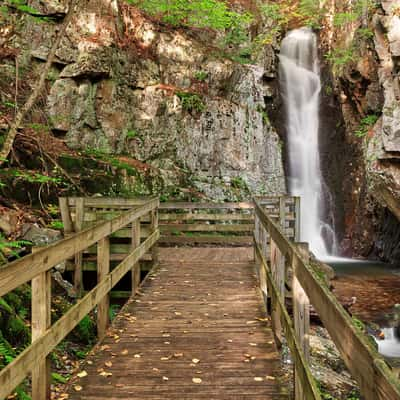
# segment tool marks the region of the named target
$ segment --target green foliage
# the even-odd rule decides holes
[[[126,138],[130,139],[134,138],[138,136],[138,134],[137,130],[133,129],[129,130],[128,130],[126,134]]]
[[[357,32],[361,38],[365,39],[366,40],[371,39],[374,37],[374,33],[371,29],[367,28],[359,27],[361,28],[358,28]]]
[[[15,350],[12,347],[4,337],[1,331],[0,332],[0,369],[2,369],[3,368],[14,360],[16,356]]]
[[[198,81],[203,82],[208,78],[209,74],[207,71],[196,71],[194,75],[195,79]]]
[[[246,182],[242,177],[238,176],[239,177],[232,177],[230,182],[232,187],[238,189],[248,192],[249,192],[249,189]]]
[[[64,225],[62,221],[58,220],[54,220],[50,222],[49,227],[53,229],[59,230],[63,230],[64,229]]]
[[[364,137],[368,132],[371,127],[373,127],[378,120],[379,116],[375,114],[370,114],[363,118],[360,122],[359,128],[354,132],[355,136],[356,136],[360,138]]]
[[[270,122],[269,115],[268,117],[267,111],[260,106],[258,106],[257,109],[257,111],[261,114],[263,121],[265,124],[269,124]]]
[[[79,337],[84,343],[89,344],[94,342],[96,338],[95,335],[95,324],[88,314],[79,322],[79,323],[76,328]]]
[[[346,65],[350,64],[351,62],[355,62],[357,59],[354,46],[351,46],[347,48],[341,48],[339,47],[334,49],[329,53],[325,55],[325,58],[331,63],[333,71],[336,73],[342,72]]]
[[[117,315],[120,309],[120,306],[116,304],[111,304],[109,310],[109,317],[111,321],[113,321]]]
[[[220,30],[230,29],[238,25],[247,25],[251,22],[252,18],[248,13],[238,13],[230,10],[224,1],[214,0],[126,0],[130,3],[138,7],[149,14],[161,18],[163,22],[176,26],[183,26],[199,28],[210,28]]]
[[[12,255],[18,258],[19,254],[18,250],[21,250],[24,246],[31,245],[32,245],[32,243],[28,241],[20,240],[7,240],[1,232],[0,235],[0,252],[5,255]]]
[[[365,332],[365,324],[360,320],[353,316],[352,319],[353,324],[357,327],[357,329],[361,331],[361,332]]]
[[[11,169],[8,171],[9,175],[10,175],[23,180],[30,183],[47,184],[55,184],[57,185],[63,183],[62,179],[58,177],[53,177],[48,175],[44,175],[40,173],[36,172],[26,171],[21,171],[17,169]]]
[[[68,382],[68,378],[65,377],[58,373],[53,372],[51,375],[52,379],[53,382],[58,383],[64,384]]]
[[[300,0],[300,3],[298,9],[299,16],[304,20],[304,24],[309,27],[315,29],[321,29],[321,21],[327,11],[322,7],[320,7],[320,2],[313,0]]]
[[[179,99],[180,99],[182,104],[182,108],[190,113],[196,112],[199,113],[203,112],[205,110],[206,106],[202,98],[197,94],[193,93],[181,92],[177,92],[176,94]]]

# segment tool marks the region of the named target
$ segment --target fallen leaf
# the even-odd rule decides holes
[[[261,377],[254,377],[254,380],[260,382],[258,381],[263,381],[263,378]]]
[[[192,382],[198,384],[202,383],[202,379],[200,378],[194,377],[196,378],[192,378]]]
[[[80,378],[86,377],[88,375],[86,371],[83,371],[79,373],[76,375]]]
[[[121,355],[126,355],[130,352],[126,349],[125,348],[122,352],[121,350]]]
[[[268,380],[275,380],[275,377],[267,375],[266,378]]]
[[[141,358],[141,355],[140,354],[136,354],[135,353],[134,358]]]
[[[164,375],[162,379],[165,381],[168,381],[169,379],[169,378],[165,376]]]
[[[112,365],[113,365],[111,361],[106,361],[105,364],[106,367],[112,367]]]
[[[81,391],[82,390],[82,386],[78,385],[75,385],[74,388],[75,391]]]
[[[257,346],[257,343],[249,343],[250,346]]]
[[[193,358],[192,361],[195,365],[196,364],[200,362],[200,360],[196,358]]]
[[[176,358],[183,357],[183,353],[174,353],[174,357]]]
[[[110,372],[104,371],[102,372],[98,375],[105,377],[113,376],[112,375],[112,373]]]

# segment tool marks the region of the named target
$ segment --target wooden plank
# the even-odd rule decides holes
[[[252,236],[239,236],[217,235],[200,235],[198,236],[161,236],[159,243],[166,244],[193,244],[197,243],[200,244],[211,243],[233,245],[252,245]]]
[[[113,326],[119,337],[117,344],[111,332],[102,344],[110,348],[103,351],[97,346],[86,365],[87,376],[70,384],[68,392],[70,400],[87,399],[97,400],[114,399],[222,399],[287,400],[288,395],[280,392],[280,358],[274,343],[269,321],[265,317],[256,285],[252,261],[237,263],[237,249],[196,248],[192,249],[177,249],[177,257],[183,263],[161,259],[162,265],[142,284],[140,297],[128,303],[114,321]],[[212,275],[207,260],[219,260],[218,265]],[[107,378],[99,377],[99,367],[113,373]],[[73,390],[76,383],[83,387],[79,393]],[[105,363],[111,359],[112,366],[105,369]],[[233,291],[240,295],[233,298],[229,296]],[[193,382],[193,378],[202,378],[200,383]],[[191,260],[202,261],[193,265]],[[269,380],[266,375],[277,377]],[[128,354],[120,355],[125,350]],[[113,359],[111,353],[117,354]]]
[[[310,400],[321,400],[318,387],[317,386],[304,355],[300,344],[296,337],[295,331],[294,331],[290,317],[281,298],[280,292],[275,283],[265,258],[259,246],[256,246],[257,253],[266,275],[271,293],[271,295],[278,305],[282,315],[282,321],[285,333],[286,340],[291,351],[291,356],[293,357],[294,365],[298,379],[302,387],[305,399]]]
[[[163,224],[160,224],[160,231],[163,233],[167,233],[176,231],[187,232],[252,232],[254,228],[254,224],[194,224],[171,224],[167,225]]]
[[[32,280],[32,340],[33,342],[39,338],[51,326],[51,276],[49,271],[40,274]],[[50,369],[51,365],[49,357],[39,357],[32,373],[32,400],[46,400],[50,398],[51,373]]]
[[[55,265],[73,256],[77,252],[81,251],[97,242],[104,237],[120,229],[145,214],[158,205],[158,198],[150,201],[134,210],[125,212],[118,217],[111,221],[106,221],[93,228],[85,230],[42,249],[33,254],[28,255],[4,266],[0,267],[0,297],[31,279],[41,273],[50,269]]]
[[[98,243],[98,250],[97,273],[97,282],[99,283],[106,278],[110,271],[110,241],[108,237],[101,239]],[[102,340],[104,337],[109,324],[109,307],[110,303],[108,294],[107,294],[99,301],[97,309],[97,327],[98,339]]]
[[[38,359],[46,357],[82,319],[86,315],[90,312],[119,281],[137,260],[144,255],[159,238],[158,230],[136,249],[111,273],[77,303],[49,329],[37,339],[14,360],[0,372],[0,399],[2,399],[11,393],[34,367]]]
[[[295,332],[307,363],[309,363],[310,359],[309,351],[310,345],[309,341],[310,319],[310,303],[308,297],[299,282],[296,275],[297,273],[297,264],[294,259],[292,266],[292,275],[293,311]],[[307,400],[302,388],[301,381],[298,377],[295,370],[295,399],[303,400]],[[303,256],[305,261],[309,262],[310,254],[308,248],[308,244],[304,243],[300,243],[296,245],[298,250]]]
[[[136,206],[140,206],[147,203],[150,200],[147,198],[135,198],[131,199],[127,198],[98,197],[97,197],[85,197],[85,202],[87,207],[115,208],[123,208],[130,209]],[[79,201],[80,197],[68,197],[68,205],[74,207]]]
[[[225,209],[230,209],[228,210],[237,209],[253,209],[254,207],[253,202],[223,203],[211,203],[201,202],[197,203],[187,202],[169,202],[165,203],[161,203],[159,208],[160,210],[183,209],[189,210],[202,209],[218,210]]]
[[[74,283],[74,288],[79,298],[83,290],[84,290],[83,285],[82,261],[82,252],[77,252],[75,255]],[[85,206],[84,202],[84,198],[78,198],[76,204],[76,217],[74,223],[74,232],[79,232],[83,229],[84,210]]]
[[[141,229],[140,220],[136,220],[132,225],[131,230],[131,250],[133,250],[140,245],[141,237]],[[131,281],[132,295],[134,295],[139,288],[141,271],[139,262],[133,264],[133,267],[131,271]]]
[[[253,221],[254,217],[252,214],[234,213],[236,214],[226,213],[218,213],[213,214],[209,213],[199,213],[190,212],[186,213],[159,213],[159,221],[185,221],[189,220],[198,221],[242,221],[249,222]]]

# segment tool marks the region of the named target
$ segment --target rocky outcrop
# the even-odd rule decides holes
[[[341,107],[344,124],[344,167],[346,171],[341,186],[344,194],[345,238],[342,242],[342,246],[349,256],[351,252],[350,247],[354,250],[353,254],[368,257],[375,255],[394,264],[400,264],[397,245],[386,235],[388,223],[392,232],[400,230],[400,105],[399,64],[400,38],[399,33],[400,19],[398,13],[398,1],[385,1],[373,11],[368,27],[362,25],[362,21],[357,21],[340,28],[330,27],[334,40],[332,46],[340,46],[353,37],[353,43],[347,43],[351,59],[333,74],[333,86]],[[343,10],[339,1],[337,12]],[[327,43],[328,39],[323,35],[322,42]]]
[[[285,192],[285,183],[279,137],[270,123],[266,110],[266,102],[273,95],[265,76],[275,75],[274,65],[266,50],[257,65],[242,65],[223,57],[215,45],[217,39],[213,33],[202,32],[197,34],[180,29],[165,28],[146,18],[133,7],[122,5],[120,9],[115,1],[90,0],[83,3],[58,50],[52,85],[47,98],[47,110],[55,135],[64,138],[71,148],[79,150],[93,149],[107,153],[124,154],[156,168],[163,166],[165,175],[172,176],[177,169],[187,171],[195,189],[216,200],[237,199],[231,189],[240,182],[245,190],[240,193],[277,194]],[[30,54],[37,60],[45,60],[55,32],[54,24],[28,25]],[[44,4],[38,0],[32,0],[32,4],[45,13],[62,12],[64,6],[62,0]]]

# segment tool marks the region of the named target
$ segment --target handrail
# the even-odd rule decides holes
[[[28,373],[32,370],[32,400],[44,400],[48,398],[49,382],[49,363],[47,357],[50,353],[82,319],[86,315],[97,305],[98,307],[97,318],[99,337],[103,336],[108,323],[108,293],[130,269],[133,276],[139,260],[158,240],[160,235],[157,219],[158,198],[154,198],[133,209],[123,213],[111,220],[103,222],[93,227],[75,234],[23,258],[6,265],[0,269],[0,297],[22,284],[32,280],[32,344],[0,372],[0,399],[4,398],[21,383]],[[49,276],[50,271],[54,266],[98,242],[98,272],[99,280],[98,284],[61,317],[58,321],[51,325],[50,320],[50,308],[51,288]],[[132,240],[132,252],[117,266],[110,273],[109,236],[113,233],[131,223],[134,236]],[[140,218],[151,212],[152,224],[152,231],[150,236],[140,245]]]
[[[281,257],[285,257],[288,262],[292,265],[294,278],[299,284],[313,306],[338,349],[347,367],[358,383],[362,394],[366,400],[400,400],[400,383],[382,357],[363,333],[359,331],[348,314],[323,281],[313,269],[295,244],[291,243],[282,232],[281,228],[270,218],[259,203],[255,199],[255,209],[256,227],[255,236],[256,248],[261,258],[261,263],[270,275],[266,252],[266,235],[269,235],[271,248],[275,247]],[[279,266],[284,270],[285,260]],[[277,276],[284,276],[284,272],[280,271]],[[297,338],[299,342],[303,340],[302,336]],[[276,261],[271,260],[271,268]]]

